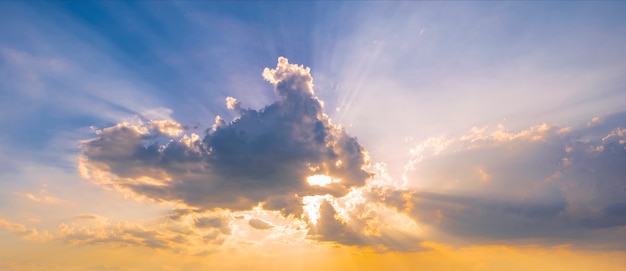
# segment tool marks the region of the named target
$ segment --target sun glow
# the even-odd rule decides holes
[[[313,196],[305,196],[302,200],[304,213],[309,219],[313,225],[316,225],[318,220],[320,217],[320,208],[322,204],[325,201],[332,199],[330,195],[317,195]]]
[[[324,186],[332,183],[336,183],[342,181],[339,179],[334,179],[329,176],[325,175],[315,175],[307,177],[307,182],[311,185]]]

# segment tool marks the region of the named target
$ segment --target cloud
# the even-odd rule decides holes
[[[58,229],[57,238],[67,243],[74,244],[98,244],[122,246],[143,246],[153,248],[167,248],[179,240],[173,236],[168,236],[164,233],[154,230],[148,229],[122,221],[116,224],[99,224],[91,227],[74,224],[61,224]]]
[[[455,138],[448,136],[446,145],[435,152],[429,150],[437,147],[424,148],[427,144],[419,143],[405,175],[416,192],[412,198],[414,206],[411,213],[417,221],[436,227],[439,231],[468,239],[504,240],[538,238],[552,242],[572,242],[580,244],[591,242],[584,237],[590,231],[600,231],[614,227],[626,226],[624,211],[626,204],[626,136],[623,128],[612,128],[586,125],[575,128],[543,124],[517,132],[510,132],[501,126],[491,131],[475,128],[469,134]],[[622,242],[626,238],[623,234],[608,243]]]
[[[267,222],[259,219],[253,218],[249,220],[248,224],[252,227],[259,230],[265,230],[273,228],[274,226]]]
[[[299,65],[290,64],[286,58],[280,57],[276,69],[265,68],[262,76],[274,86],[279,99],[261,110],[246,109],[233,97],[226,98],[226,106],[238,115],[233,121],[226,122],[219,115],[215,119],[215,123],[202,137],[194,133],[184,134],[184,126],[171,120],[149,120],[138,117],[104,129],[94,129],[98,137],[83,142],[79,170],[82,176],[107,188],[121,191],[135,197],[177,203],[191,210],[241,212],[262,206],[262,209],[279,211],[285,216],[298,220],[303,218],[303,199],[310,196],[325,195],[331,198],[340,198],[363,186],[374,174],[368,170],[369,158],[365,150],[354,137],[347,135],[343,128],[333,124],[323,110],[323,104],[314,94],[310,69]],[[231,234],[230,224],[221,217],[196,217],[193,222],[196,228],[213,228],[225,235]],[[248,222],[251,227],[262,230],[272,229],[274,225],[253,216]],[[307,182],[311,176],[331,180],[324,184]]]
[[[37,195],[31,193],[27,193],[13,192],[13,194],[18,196],[32,201],[35,202],[46,204],[57,204],[63,202],[63,200],[53,196],[50,196],[48,191],[47,189],[47,185],[43,185],[41,189],[38,191]]]
[[[316,240],[327,241],[332,241],[347,245],[363,245],[365,244],[360,234],[351,228],[349,224],[336,218],[337,214],[336,211],[330,203],[325,200],[321,205],[319,210],[320,214],[319,221],[316,225],[311,227],[310,233]]]
[[[603,120],[599,117],[596,117],[592,118],[588,123],[587,121],[587,126],[590,127],[598,124],[602,122]]]
[[[35,195],[28,193],[16,193],[18,192],[14,193],[14,194],[27,199],[31,200],[35,202],[39,202],[49,204],[55,204],[60,202],[63,201],[59,199],[51,196],[41,196],[39,197]]]
[[[376,252],[401,251],[417,251],[425,249],[419,244],[423,241],[422,231],[416,221],[411,218],[409,213],[412,208],[412,192],[398,187],[385,187],[378,185],[369,185],[354,191],[344,197],[336,199],[330,198],[321,198],[319,213],[316,223],[310,223],[309,228],[310,239],[347,245],[373,248]]]
[[[22,224],[16,223],[0,218],[0,228],[3,228],[9,232],[17,234],[28,240],[42,241],[46,241],[51,239],[51,235],[45,230],[41,232],[34,228],[29,228]]]
[[[212,229],[210,228],[218,229],[221,233],[226,234],[230,234],[231,232],[231,228],[229,224],[229,219],[225,217],[213,216],[205,216],[203,217],[197,217],[194,219],[196,227],[204,229]]]
[[[125,122],[107,128],[96,130],[97,138],[84,142],[80,168],[84,176],[107,186],[159,201],[173,201],[204,209],[224,208],[234,210],[247,210],[261,203],[268,208],[299,216],[301,211],[299,198],[309,195],[328,194],[338,197],[345,195],[353,188],[363,186],[371,174],[364,169],[369,162],[364,149],[355,138],[347,135],[343,129],[333,124],[323,110],[322,102],[313,95],[312,80],[309,68],[288,63],[287,59],[281,57],[276,68],[263,70],[263,77],[274,85],[280,100],[260,110],[245,109],[232,97],[227,98],[227,106],[238,113],[238,117],[229,124],[216,117],[216,125],[201,138],[194,134],[178,138],[182,131],[182,126],[170,120],[160,121],[156,120]],[[322,174],[341,181],[323,186],[313,186],[305,181],[308,176]]]
[[[94,245],[118,247],[122,246],[143,247],[162,250],[168,250],[189,255],[203,255],[217,252],[232,232],[231,214],[223,212],[203,212],[195,210],[176,210],[171,214],[166,216],[160,224],[154,225],[143,225],[122,220],[115,221],[95,214],[82,214],[75,216],[72,220],[60,223],[55,231],[50,233],[46,230],[41,230],[0,218],[0,227],[9,232],[19,235],[26,240],[45,241],[59,241],[67,244],[78,245]]]
[[[121,191],[134,197],[178,204],[181,208],[169,217],[175,226],[167,231],[192,233],[217,246],[233,238],[256,238],[254,242],[261,242],[260,234],[276,235],[286,232],[301,238],[303,222],[309,239],[353,246],[369,246],[378,251],[410,251],[422,249],[420,243],[428,236],[468,236],[485,240],[507,240],[523,238],[543,238],[562,241],[575,240],[581,231],[626,225],[624,217],[626,201],[623,165],[626,161],[624,128],[615,128],[616,119],[609,117],[591,120],[597,124],[575,128],[542,124],[519,131],[509,131],[504,126],[473,128],[466,135],[434,137],[419,143],[410,150],[411,158],[405,167],[402,182],[393,181],[381,163],[371,166],[366,150],[339,126],[333,124],[324,111],[323,103],[314,94],[310,70],[280,57],[276,68],[263,70],[264,79],[274,85],[279,100],[259,110],[245,108],[237,99],[228,96],[225,106],[237,114],[231,122],[216,116],[213,126],[202,135],[186,132],[184,126],[172,120],[133,119],[96,131],[96,138],[83,142],[79,170],[84,177],[106,188]],[[259,210],[279,212],[286,221],[280,226],[255,214]],[[242,223],[236,217],[246,217]]]
[[[103,220],[104,218],[98,215],[92,214],[82,214],[75,216],[75,219],[82,220]]]

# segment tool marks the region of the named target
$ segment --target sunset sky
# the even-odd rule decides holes
[[[551,270],[626,270],[626,2],[558,1],[453,2],[329,1],[316,2],[108,1],[0,1],[0,270]]]

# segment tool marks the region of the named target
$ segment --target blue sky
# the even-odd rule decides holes
[[[581,121],[596,115],[615,113],[620,107],[624,37],[619,3],[445,3],[369,3],[365,4],[324,2],[290,3],[159,3],[66,2],[62,3],[6,3],[3,27],[4,71],[11,80],[4,80],[3,91],[12,104],[3,108],[19,107],[23,121],[6,120],[15,133],[2,137],[10,145],[23,143],[23,147],[41,149],[59,131],[116,122],[124,115],[161,107],[171,109],[176,119],[185,123],[197,122],[206,125],[215,114],[227,114],[220,102],[226,96],[236,96],[252,108],[260,108],[275,98],[258,73],[278,56],[286,56],[294,63],[304,63],[316,73],[317,93],[332,108],[344,106],[344,111],[331,112],[337,121],[364,126],[361,135],[376,133],[373,125],[359,119],[387,119],[386,112],[405,121],[414,121],[425,125],[389,125],[393,135],[414,136],[427,129],[430,134],[446,132],[451,128],[466,129],[474,125],[501,122],[506,118],[512,123]],[[431,113],[441,116],[436,122],[420,117]],[[392,112],[397,107],[405,108],[403,113]],[[16,91],[27,86],[31,91]],[[94,110],[95,105],[107,110]]]
[[[208,216],[218,240],[239,240],[243,234],[222,225],[238,225],[235,217],[245,216],[256,229],[292,217],[277,195],[296,191],[323,210],[319,227],[302,235],[323,242],[412,251],[419,248],[389,241],[405,233],[408,240],[433,240],[460,246],[470,244],[570,244],[623,251],[626,202],[624,135],[626,124],[626,4],[619,2],[314,2],[102,1],[26,2],[0,2],[0,186],[0,218],[29,228],[46,229],[58,239],[70,238],[56,227],[86,213],[107,221],[127,220],[147,228],[185,208],[200,208],[179,217]],[[231,172],[265,172],[237,156],[207,156],[200,175],[217,188],[207,188],[166,161],[176,161],[192,170],[195,147],[232,152],[229,131],[243,131],[259,139],[236,149],[255,159],[281,161],[260,185],[262,192],[246,191],[246,177]],[[347,208],[359,198],[380,214],[381,224],[408,220],[426,231],[414,236],[412,230],[394,229],[366,242],[354,241],[370,230]],[[301,80],[312,80],[315,114],[296,111],[291,96],[279,94],[285,83]],[[309,161],[311,171],[344,180],[325,188],[307,186],[303,179],[272,191],[275,180],[303,177],[300,161]],[[320,143],[292,137],[299,126],[304,132],[311,118],[325,129],[336,156],[328,156]],[[283,216],[256,216],[250,213],[257,202],[281,211]],[[100,148],[115,150],[145,146],[147,156],[120,152],[100,153]],[[150,144],[161,145],[161,165],[148,162]],[[296,211],[293,225],[310,222],[312,213]],[[209,201],[201,195],[237,196],[242,201]],[[399,203],[415,205],[401,215],[388,210],[400,210]],[[274,110],[295,110],[291,117],[275,115]],[[182,136],[194,134],[203,140],[185,143]],[[289,146],[285,151],[264,150],[279,143]],[[182,182],[159,190],[167,178]],[[308,100],[308,84],[295,88]],[[242,183],[230,186],[219,181],[242,178]],[[226,97],[233,97],[241,104],[227,108]],[[346,221],[332,220],[331,212],[346,216]],[[276,63],[281,56],[298,66]],[[224,208],[231,213],[216,215],[214,208]],[[348,142],[353,140],[363,148],[363,154]],[[264,68],[275,69],[278,75],[266,75]],[[351,216],[355,223],[351,229],[344,225]],[[362,171],[377,177],[361,180]],[[490,227],[482,222],[491,219],[498,222]],[[348,164],[349,157],[364,164]],[[132,172],[151,172],[139,177]],[[225,122],[215,124],[218,114]],[[90,167],[92,175],[80,171]]]

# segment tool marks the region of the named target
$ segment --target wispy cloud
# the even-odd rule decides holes
[[[35,228],[29,228],[22,224],[16,223],[0,218],[0,226],[9,232],[17,234],[28,240],[41,241],[48,241],[53,237],[46,231],[39,231]]]
[[[14,194],[27,199],[31,200],[35,202],[39,202],[49,204],[55,204],[61,202],[62,200],[55,197],[45,195],[43,196],[38,196],[28,193],[16,193],[18,192],[14,193]]]

